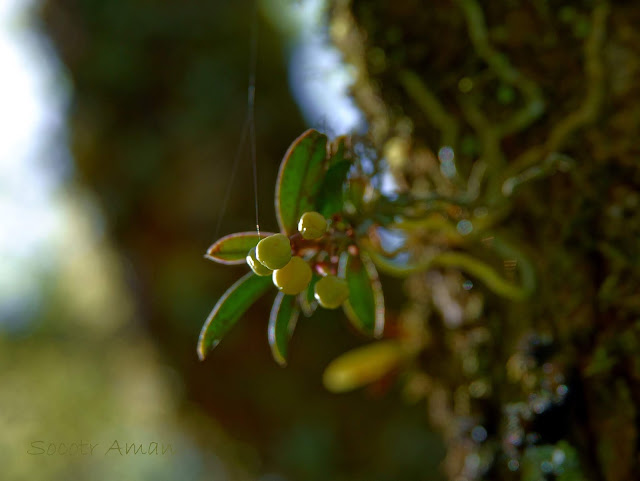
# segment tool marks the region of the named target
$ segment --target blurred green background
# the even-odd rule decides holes
[[[253,2],[224,0],[179,2],[68,0],[29,2],[7,0],[0,9],[3,61],[0,175],[0,463],[6,480],[227,480],[436,480],[443,449],[427,426],[423,406],[405,405],[396,387],[386,386],[342,396],[329,395],[321,385],[322,370],[333,357],[365,341],[347,328],[340,314],[321,312],[299,323],[292,347],[290,366],[283,370],[271,359],[266,333],[271,294],[257,303],[204,363],[198,362],[195,349],[200,327],[219,296],[246,269],[214,265],[202,256],[214,239],[218,219],[224,214],[220,235],[254,228],[254,212],[250,162],[243,156],[225,212],[222,205],[246,114]],[[305,99],[314,89],[299,88],[305,78],[320,85],[335,82],[327,57],[308,47],[323,41],[309,37],[311,2],[273,1],[261,4],[258,25],[256,121],[261,228],[275,230],[272,196],[278,165],[289,144],[307,127],[338,129],[343,125],[312,108],[326,99]],[[48,443],[100,443],[93,456],[29,454],[33,440]],[[173,456],[103,455],[115,439],[122,443],[173,445]],[[318,60],[326,74],[305,70],[304,63]]]

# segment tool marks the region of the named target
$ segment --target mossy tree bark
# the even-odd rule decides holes
[[[580,479],[615,481],[640,479],[638,430],[640,397],[640,154],[636,136],[640,130],[640,32],[640,5],[634,2],[577,1],[553,5],[545,1],[481,2],[477,0],[419,1],[333,0],[330,11],[331,38],[358,73],[352,94],[366,116],[373,145],[386,160],[402,190],[419,196],[432,193],[466,200],[466,206],[450,206],[447,217],[474,229],[461,247],[422,229],[410,234],[424,252],[465,249],[487,262],[501,263],[505,275],[517,281],[518,259],[507,254],[495,255],[498,239],[509,239],[535,268],[535,290],[526,300],[514,301],[491,293],[478,282],[469,290],[459,288],[467,277],[463,270],[448,267],[414,275],[405,282],[409,300],[399,323],[403,334],[420,340],[422,351],[420,366],[410,376],[406,387],[416,397],[426,398],[432,424],[440,428],[448,448],[445,470],[449,479]]]

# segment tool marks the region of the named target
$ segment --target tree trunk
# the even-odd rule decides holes
[[[421,367],[409,377],[408,390],[426,399],[431,422],[442,431],[448,451],[444,466],[448,479],[546,479],[612,481],[640,479],[638,437],[640,394],[640,143],[640,82],[640,4],[633,2],[576,1],[557,6],[545,1],[481,2],[477,0],[423,1],[335,0],[330,5],[330,37],[358,72],[352,95],[366,116],[373,144],[386,159],[400,188],[417,196],[432,193],[467,199],[467,205],[448,209],[460,232],[469,234],[464,248],[486,262],[500,263],[504,276],[518,282],[518,270],[530,264],[535,275],[535,289],[524,301],[496,295],[462,269],[446,268],[415,274],[406,281],[408,300],[399,324],[404,333],[422,340]],[[423,232],[413,234],[424,250],[456,247]],[[522,253],[520,257],[497,245],[505,239]]]

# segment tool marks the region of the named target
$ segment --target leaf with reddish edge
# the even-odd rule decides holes
[[[225,236],[217,240],[214,244],[210,246],[205,255],[206,258],[221,264],[234,265],[239,265],[245,263],[248,252],[263,238],[273,235],[273,233],[261,232],[259,237],[257,232],[241,232]]]
[[[385,318],[384,298],[382,288],[376,268],[366,252],[362,251],[357,257],[344,253],[341,258],[341,265],[340,270],[346,279],[349,290],[349,297],[343,306],[343,310],[354,327],[362,333],[379,338],[383,333]]]
[[[298,319],[300,311],[297,305],[297,301],[296,297],[279,292],[276,297],[271,310],[268,328],[268,339],[272,354],[277,363],[282,366],[286,366],[288,353],[288,344]]]
[[[322,185],[328,163],[327,154],[327,136],[315,130],[311,129],[305,132],[292,143],[285,155],[279,169],[275,192],[275,204],[277,221],[282,232],[291,235],[297,232],[297,225],[301,215],[306,212],[315,210],[315,202]]]
[[[197,350],[200,360],[204,360],[208,352],[218,345],[221,339],[247,310],[272,284],[271,276],[261,277],[249,272],[233,284],[218,301],[204,324],[199,337]]]

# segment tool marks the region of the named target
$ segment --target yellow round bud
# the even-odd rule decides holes
[[[276,287],[285,294],[290,295],[296,295],[306,289],[310,282],[312,277],[312,272],[310,267],[304,259],[294,255],[286,266],[273,272],[273,282]]]
[[[272,270],[268,268],[258,261],[256,255],[256,249],[255,247],[251,249],[246,257],[246,261],[255,274],[259,276],[267,276],[272,274]]]
[[[290,242],[287,236],[283,234],[275,234],[261,240],[256,247],[256,257],[259,262],[271,270],[279,269],[287,265],[291,258],[291,247]]]
[[[313,240],[321,238],[324,234],[327,228],[327,221],[319,212],[306,212],[301,217],[298,224],[298,229],[304,239]]]
[[[314,296],[321,306],[328,309],[334,309],[339,307],[349,298],[349,289],[345,280],[332,275],[327,275],[321,279],[315,284],[314,291]]]

